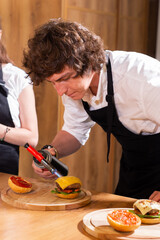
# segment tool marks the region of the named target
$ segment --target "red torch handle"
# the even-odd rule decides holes
[[[41,159],[44,159],[43,155],[37,151],[31,146],[27,143],[23,146],[40,162],[43,160]]]

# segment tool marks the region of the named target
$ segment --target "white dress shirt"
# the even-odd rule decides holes
[[[141,53],[120,51],[106,51],[106,54],[110,57],[112,72],[115,104],[119,119],[124,126],[133,133],[140,134],[155,134],[160,132],[160,62],[157,60]],[[65,108],[64,117],[64,124],[62,129],[73,135],[83,146],[88,138],[91,127],[95,124],[90,118],[84,109],[83,105],[81,100],[74,100],[63,94],[62,99]],[[91,92],[87,92],[83,99],[84,101],[88,102],[91,110],[96,110],[104,107],[108,105],[105,99],[107,92],[107,77],[106,66],[104,65],[101,70],[100,75],[97,95],[93,96]]]
[[[8,94],[7,98],[10,111],[12,119],[15,125],[15,127],[20,127],[21,125],[19,117],[19,105],[18,98],[23,89],[29,85],[31,81],[30,80],[28,77],[26,80],[26,73],[21,69],[15,66],[10,63],[7,64],[2,66],[3,77],[3,81],[5,81],[5,86],[6,86],[8,90]],[[26,100],[27,102],[27,99]]]

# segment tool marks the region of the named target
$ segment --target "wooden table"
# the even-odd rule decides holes
[[[131,208],[135,199],[118,196],[113,194],[105,193],[93,193],[92,200],[90,204],[84,207],[77,209],[73,210],[59,211],[40,211],[24,210],[12,207],[0,200],[0,239],[3,240],[76,240],[97,239],[84,232],[82,221],[84,216],[88,213],[101,209],[117,207],[124,207]],[[0,192],[7,184],[9,175],[7,174],[0,173]]]

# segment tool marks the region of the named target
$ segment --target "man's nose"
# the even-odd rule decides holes
[[[66,89],[67,90],[65,86],[61,83],[55,83],[54,86],[59,96],[60,95],[61,96],[66,93]]]

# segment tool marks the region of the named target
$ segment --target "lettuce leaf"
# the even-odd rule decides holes
[[[137,215],[141,218],[160,218],[160,214],[154,215],[144,215],[135,213],[134,210],[128,210],[128,211],[133,213]]]
[[[50,191],[53,193],[58,194],[62,194],[66,195],[70,194],[79,193],[81,192],[81,190],[77,191],[75,191],[68,193],[62,191],[58,191],[56,187],[55,189]]]

